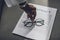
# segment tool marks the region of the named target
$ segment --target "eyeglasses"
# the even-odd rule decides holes
[[[33,23],[30,19],[24,21],[23,24],[24,22],[24,26],[29,27],[36,25],[36,26],[40,26],[44,25],[44,20],[43,20],[40,18],[36,19]]]

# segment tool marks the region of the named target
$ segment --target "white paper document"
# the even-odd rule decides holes
[[[40,26],[36,25],[39,24],[39,22],[36,22],[34,26],[28,27],[24,26],[24,22],[27,18],[27,15],[24,11],[16,26],[12,33],[23,36],[29,38],[36,40],[49,40],[51,32],[53,25],[55,17],[57,10],[56,8],[52,8],[39,5],[35,4],[30,4],[33,5],[36,7],[36,15],[37,13],[35,20],[36,20],[40,21]]]

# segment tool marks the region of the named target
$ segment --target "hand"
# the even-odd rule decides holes
[[[28,4],[24,7],[19,7],[22,9],[27,13],[27,18],[30,18],[32,22],[33,20],[34,22],[34,20],[36,16],[36,8],[32,5],[28,5]]]

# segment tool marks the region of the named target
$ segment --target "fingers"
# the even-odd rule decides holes
[[[36,16],[36,10],[32,10],[32,12],[31,17],[30,17],[33,22]]]
[[[35,21],[34,20],[36,16],[36,8],[34,6],[31,11],[33,12],[29,13],[28,14],[27,16],[31,19],[31,21]]]

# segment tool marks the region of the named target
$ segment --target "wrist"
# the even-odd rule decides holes
[[[27,3],[28,4],[25,0],[25,2],[19,4],[19,5],[21,8],[26,7]]]

